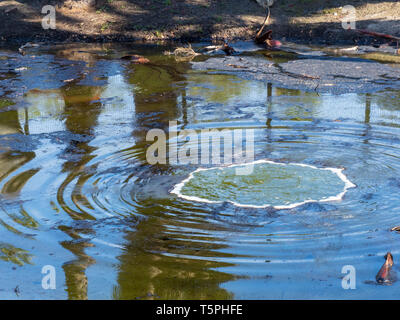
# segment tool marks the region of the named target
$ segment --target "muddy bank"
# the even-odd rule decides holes
[[[143,40],[148,41],[172,40],[185,41],[251,40],[265,17],[265,10],[253,0],[225,0],[221,1],[209,0],[166,0],[162,1],[130,0],[87,1],[83,0],[40,0],[34,1],[0,1],[0,41],[6,42],[43,41],[49,42],[62,41],[98,42]],[[400,4],[396,1],[347,1],[309,1],[297,2],[286,0],[281,0],[274,3],[269,27],[277,39],[330,44],[345,43],[354,43],[361,44],[386,42],[350,31],[343,30],[341,21],[346,16],[341,7],[352,4],[356,9],[357,28],[366,28],[370,30],[400,35]],[[44,16],[41,12],[43,5],[50,3],[56,7],[57,25],[56,30],[42,30],[41,21]]]
[[[251,41],[240,41],[232,43],[234,54],[227,57],[222,50],[207,51],[208,46],[203,43],[193,43],[195,55],[186,57],[174,56],[173,51],[177,44],[170,44],[162,46],[132,43],[128,45],[120,44],[86,44],[84,48],[81,44],[57,45],[40,45],[33,47],[28,47],[22,50],[9,50],[7,54],[0,54],[0,60],[5,61],[0,66],[0,71],[8,75],[1,79],[3,85],[0,89],[0,95],[16,87],[20,87],[11,97],[16,98],[21,97],[28,91],[32,89],[49,89],[48,86],[61,85],[66,81],[72,80],[57,77],[53,77],[51,82],[46,81],[45,75],[41,75],[41,70],[46,69],[41,63],[47,59],[47,54],[56,54],[58,59],[66,60],[71,65],[79,64],[82,69],[86,63],[91,65],[96,61],[106,61],[113,59],[124,61],[121,57],[135,53],[140,49],[145,52],[145,57],[153,64],[158,65],[153,56],[156,50],[166,59],[182,67],[190,67],[195,70],[213,73],[234,75],[246,80],[261,80],[283,88],[297,89],[319,93],[331,93],[335,94],[352,93],[365,93],[374,92],[386,89],[400,89],[400,58],[392,47],[387,47],[378,49],[371,46],[312,46],[287,43],[278,50],[264,50]],[[36,82],[28,81],[21,86],[19,74],[37,74]],[[101,77],[89,80],[96,84],[100,81]]]
[[[260,80],[271,83],[280,87],[325,93],[341,94],[346,93],[367,93],[391,88],[400,89],[400,68],[396,65],[384,64],[370,60],[366,60],[355,57],[335,56],[328,56],[321,52],[315,51],[296,55],[292,53],[291,59],[297,58],[289,61],[290,54],[288,53],[281,63],[268,60],[268,52],[262,53],[256,56],[239,56],[217,57],[211,58],[205,61],[193,62],[193,69],[198,70],[234,74],[242,78],[252,80]]]

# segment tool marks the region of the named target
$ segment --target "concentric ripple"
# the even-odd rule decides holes
[[[55,298],[175,299],[360,298],[394,298],[400,289],[398,282],[387,288],[371,284],[384,259],[385,252],[391,251],[397,262],[400,252],[400,235],[388,230],[400,222],[400,97],[397,91],[335,96],[278,88],[261,82],[241,80],[233,75],[198,73],[149,49],[138,48],[155,63],[151,66],[131,65],[109,56],[100,61],[94,59],[84,63],[84,71],[54,54],[41,57],[40,64],[51,58],[61,77],[66,71],[67,79],[76,79],[50,90],[32,90],[21,101],[0,111],[0,267],[2,271],[0,298],[13,298],[15,285],[20,285],[22,298],[38,298],[42,265],[55,265],[59,286],[56,290],[40,291],[40,297]],[[273,203],[274,207],[263,207],[262,200],[253,207],[235,206],[223,193],[218,183],[213,183],[207,192],[214,195],[215,202],[199,202],[178,196],[171,191],[194,172],[211,174],[216,166],[158,164],[148,165],[145,152],[151,142],[146,140],[146,132],[154,127],[168,132],[168,122],[178,120],[178,129],[190,129],[196,132],[206,128],[218,130],[254,129],[254,160],[287,169],[299,170],[292,164],[303,164],[302,170],[312,169],[315,182],[328,190],[320,196],[330,200],[291,205],[308,199],[291,199],[289,204]],[[357,290],[342,290],[342,268],[351,264],[357,269]],[[21,73],[15,83],[32,83]],[[98,81],[90,82],[85,74],[95,75]],[[118,54],[130,48],[114,48]],[[100,46],[97,51],[111,50]],[[335,172],[323,168],[339,168]],[[224,173],[219,181],[227,181]],[[349,181],[358,187],[350,188]]]

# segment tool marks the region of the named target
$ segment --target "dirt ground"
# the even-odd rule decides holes
[[[254,0],[52,0],[9,0],[0,2],[0,40],[21,42],[29,40],[42,41],[110,41],[133,40],[167,40],[196,41],[252,39],[265,18],[265,9]],[[274,37],[280,39],[294,39],[308,42],[312,41],[328,43],[361,42],[368,38],[353,31],[343,29],[341,22],[345,15],[341,6],[352,5],[356,8],[356,27],[400,36],[400,2],[396,0],[387,1],[333,0],[276,0],[271,9],[270,29],[274,31]],[[56,5],[57,30],[44,30],[41,26],[41,21],[44,16],[41,12],[42,7],[47,4]]]

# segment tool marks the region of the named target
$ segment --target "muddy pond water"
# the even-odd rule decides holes
[[[383,262],[387,250],[392,252],[396,269],[400,262],[400,234],[389,231],[400,222],[400,90],[392,88],[336,94],[326,91],[294,89],[268,80],[243,77],[231,70],[193,68],[191,62],[162,54],[174,48],[161,45],[120,44],[82,45],[39,46],[21,56],[14,47],[0,49],[0,299],[362,299],[400,298],[400,281],[389,286],[375,284],[375,276]],[[236,182],[219,177],[208,176],[195,185],[201,197],[210,196],[215,202],[195,201],[170,192],[197,169],[223,166],[212,164],[180,163],[150,164],[145,154],[152,143],[145,138],[151,128],[169,132],[171,120],[177,130],[251,131],[253,135],[253,161],[266,160],[279,164],[279,170],[290,164],[302,164],[308,169],[301,173],[275,172],[273,167],[256,172],[256,176]],[[339,197],[321,202],[313,201],[294,206],[289,203],[312,199],[312,192],[321,193],[335,177],[308,176],[308,180],[314,183],[305,200],[293,195],[310,168],[336,168],[354,185]],[[279,189],[287,208],[262,207],[264,194],[255,201],[259,206],[239,206],[229,200],[228,186],[247,193],[244,202],[251,203],[252,188],[260,181],[262,175],[267,175],[268,197],[280,203],[271,193]],[[299,58],[290,55],[255,51],[241,53],[240,58],[259,59],[274,66]],[[342,268],[347,265],[355,266],[356,274],[356,289],[344,290]],[[46,265],[55,270],[55,288],[46,290],[42,284]],[[119,58],[128,54],[140,54],[149,59],[150,64],[140,65]],[[321,199],[339,194],[343,191],[342,180],[332,182],[332,189],[321,195]],[[193,61],[203,63],[210,57],[198,56]],[[399,66],[392,65],[394,74],[400,74]]]

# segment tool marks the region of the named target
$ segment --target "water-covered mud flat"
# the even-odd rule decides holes
[[[0,272],[0,299],[279,299],[346,298],[389,299],[398,297],[400,282],[388,286],[375,284],[375,277],[388,250],[394,255],[394,272],[400,262],[400,234],[389,230],[400,223],[400,148],[400,116],[399,65],[370,60],[308,48],[286,51],[244,50],[244,45],[236,46],[240,54],[230,57],[201,55],[188,62],[162,53],[173,49],[164,46],[108,44],[104,45],[84,45],[40,46],[20,55],[15,48],[0,48]],[[200,168],[211,168],[217,165],[185,164],[148,164],[145,152],[152,143],[145,138],[150,129],[169,130],[170,121],[176,121],[178,130],[226,129],[228,133],[240,129],[254,131],[254,161],[266,160],[282,164],[303,164],[317,169],[336,168],[354,185],[343,196],[323,202],[310,202],[286,208],[239,206],[227,201],[203,202],[182,198],[170,191]],[[342,286],[342,268],[347,265],[355,266],[356,274],[356,290],[344,290]],[[42,285],[44,266],[54,267],[56,277],[55,290],[45,290]],[[151,61],[147,64],[136,64],[119,58],[130,54],[140,54]],[[343,190],[342,182],[334,180],[333,197]],[[295,175],[284,172],[277,177],[290,176],[296,185]],[[246,181],[250,186],[258,181],[255,177]]]

